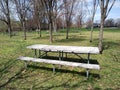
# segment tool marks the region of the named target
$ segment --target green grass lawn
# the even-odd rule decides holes
[[[27,35],[27,40],[23,40],[23,37],[22,32],[16,33],[16,36],[15,36],[10,39],[8,35],[1,33],[0,36],[0,89],[5,90],[50,90],[48,89],[57,90],[108,90],[119,90],[120,88],[120,30],[118,29],[112,30],[114,29],[105,29],[104,34],[104,41],[103,39],[104,49],[103,54],[94,55],[90,55],[92,59],[96,59],[99,63],[101,67],[101,71],[95,70],[90,70],[90,76],[88,80],[87,80],[85,75],[86,71],[85,69],[81,68],[75,68],[71,67],[63,66],[60,68],[57,64],[56,67],[56,74],[53,74],[52,69],[52,65],[49,64],[37,63],[30,62],[28,67],[26,70],[24,67],[24,63],[23,61],[19,61],[16,59],[20,56],[33,56],[34,54],[32,50],[26,49],[26,46],[34,44],[50,44],[49,41],[49,33],[45,31],[43,33],[42,31],[42,35],[41,39],[39,36],[40,35],[35,32],[28,32]],[[52,44],[57,45],[65,45],[86,46],[96,46],[98,45],[98,41],[99,31],[96,29],[93,34],[93,40],[94,40],[91,44],[89,41],[90,35],[90,31],[88,30],[71,30],[69,34],[69,39],[65,40],[65,31],[63,30],[56,33],[53,33],[53,37],[54,41]],[[68,57],[72,57],[77,58],[75,55],[69,54]],[[87,58],[87,55],[81,55],[82,57]],[[57,54],[51,53],[50,52],[50,56],[52,54],[56,55]]]

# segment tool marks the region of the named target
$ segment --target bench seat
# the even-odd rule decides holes
[[[82,63],[74,62],[64,61],[58,60],[44,59],[37,58],[27,57],[20,57],[17,59],[21,60],[26,61],[38,62],[52,64],[60,65],[71,66],[76,67],[80,67],[88,69],[95,69],[99,70],[100,68],[101,67],[97,64],[92,64]]]

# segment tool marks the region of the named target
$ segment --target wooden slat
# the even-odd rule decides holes
[[[100,67],[100,66],[96,64],[92,64],[78,63],[74,62],[62,61],[57,60],[45,59],[41,59],[28,57],[20,57],[17,59],[27,61],[39,62],[52,64],[63,65],[67,66],[80,67],[90,69],[98,69],[99,71]]]
[[[73,53],[71,52],[76,53],[82,53],[89,54],[87,53],[94,54],[98,54],[99,52],[99,51],[98,47],[92,47],[78,46],[67,46],[53,45],[46,45],[37,44],[29,46],[26,48],[33,49],[37,49],[45,51],[56,51],[54,52],[58,51],[65,52]]]

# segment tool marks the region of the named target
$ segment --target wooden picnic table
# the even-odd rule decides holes
[[[35,44],[33,45],[27,46],[27,48],[35,50],[35,58],[23,57],[22,57],[18,59],[29,61],[29,60],[37,62],[41,62],[55,64],[66,65],[71,66],[69,65],[74,66],[78,67],[76,66],[87,68],[87,72],[86,73],[88,78],[89,73],[89,69],[100,69],[100,66],[96,64],[92,65],[94,64],[90,64],[90,55],[93,54],[99,54],[99,50],[98,47],[94,47],[80,46],[70,46],[54,45],[47,45],[39,44]],[[87,64],[80,63],[70,62],[62,61],[63,59],[63,55],[65,52],[67,58],[67,53],[71,53],[76,55],[80,57],[79,54],[85,54],[89,55],[87,57],[88,62],[87,60]],[[59,61],[56,60],[42,59],[42,56],[41,51],[46,52],[43,54],[47,56],[47,52],[54,52],[59,53]],[[39,59],[37,59],[38,55],[37,54],[37,49],[39,52]]]

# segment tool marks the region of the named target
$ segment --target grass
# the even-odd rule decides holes
[[[29,90],[46,90],[50,89],[55,90],[101,90],[116,90],[120,89],[120,37],[120,30],[118,29],[115,30],[111,29],[105,29],[104,34],[104,41],[103,39],[104,49],[103,54],[96,55],[92,55],[91,57],[92,59],[96,59],[99,63],[101,67],[101,71],[95,70],[91,70],[90,73],[90,77],[87,81],[85,74],[85,69],[81,68],[76,68],[64,66],[63,65],[60,69],[58,65],[56,65],[56,74],[52,74],[52,65],[49,64],[37,63],[30,62],[28,67],[26,70],[24,67],[24,62],[16,60],[20,56],[32,56],[34,55],[32,51],[33,50],[26,49],[26,46],[34,44],[50,44],[49,41],[49,33],[45,31],[43,32],[42,33],[42,37],[40,38],[38,34],[35,32],[28,32],[27,35],[28,35],[27,40],[23,40],[22,32],[17,33],[14,37],[10,39],[8,35],[1,33],[0,36],[0,89],[5,90],[22,90],[20,89]],[[60,45],[66,45],[87,46],[97,46],[98,44],[98,31],[97,28],[94,32],[93,39],[94,40],[91,44],[89,41],[90,30],[84,30],[80,31],[76,30],[71,30],[69,36],[70,37],[67,41],[65,38],[65,31],[63,30],[56,33],[53,33],[54,38],[54,42],[51,44]],[[77,58],[75,55],[68,54],[70,55],[67,56]],[[85,58],[88,56],[84,55],[80,55]],[[50,53],[53,54],[55,53]]]

